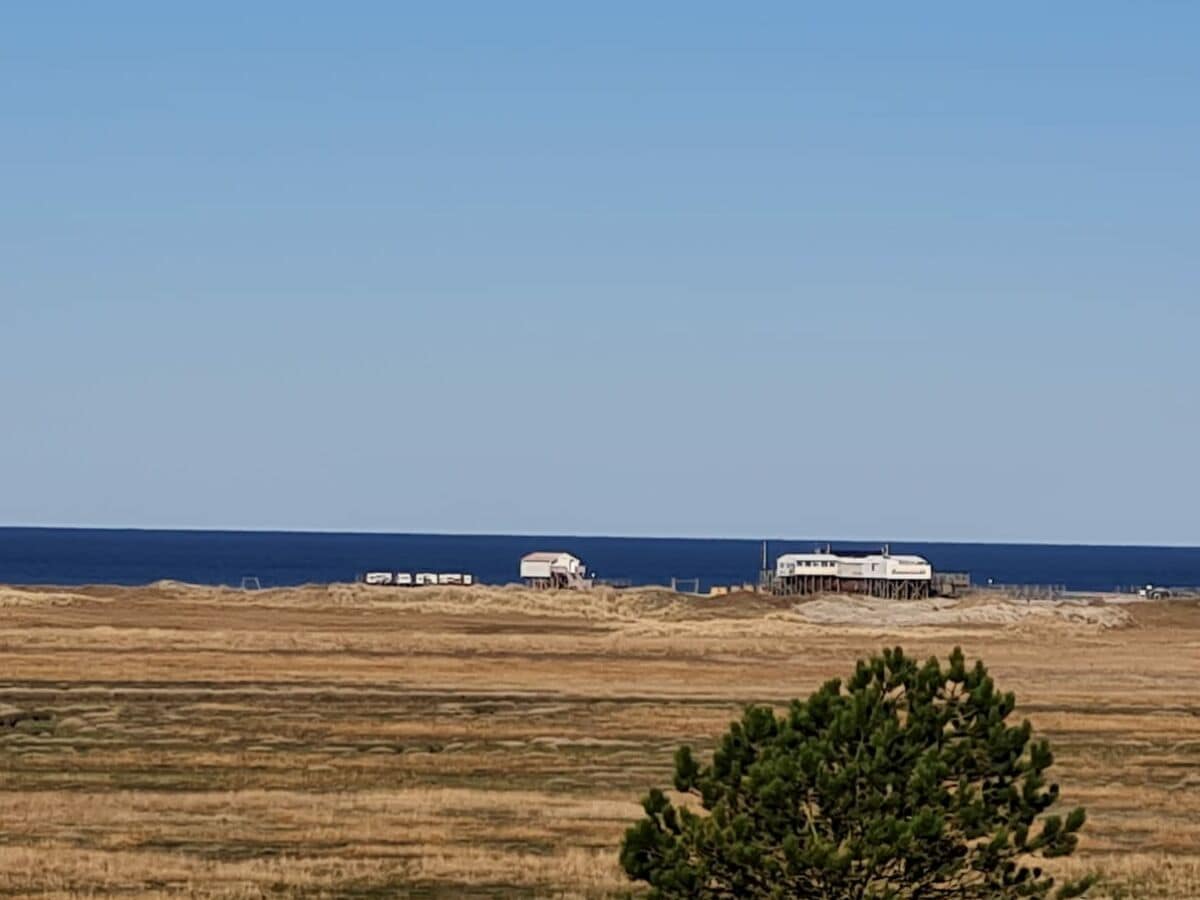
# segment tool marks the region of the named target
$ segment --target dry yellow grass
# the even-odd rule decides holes
[[[896,605],[833,598],[799,605],[747,595],[700,601],[652,591],[542,594],[493,587],[402,592],[342,585],[249,593],[166,583],[143,588],[0,589],[0,894],[15,896],[603,897],[626,893],[614,850],[646,787],[669,779],[671,753],[680,742],[709,745],[746,702],[783,702],[849,670],[856,658],[895,642],[920,655],[946,653],[956,644],[987,661],[1002,688],[1016,690],[1023,714],[1054,741],[1065,800],[1088,806],[1092,816],[1081,854],[1063,866],[1102,871],[1111,897],[1200,897],[1200,609],[1190,605],[1040,606],[989,600]]]

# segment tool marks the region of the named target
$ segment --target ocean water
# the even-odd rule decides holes
[[[256,576],[264,587],[352,580],[367,570],[468,572],[484,583],[516,582],[520,556],[534,550],[565,550],[576,554],[601,578],[626,579],[635,584],[668,584],[672,577],[700,579],[701,587],[755,581],[761,565],[761,540],[594,537],[69,529],[45,528],[0,528],[0,584],[145,584],[162,578],[204,584],[239,584],[243,577]],[[1200,548],[894,542],[891,551],[917,553],[929,559],[937,570],[970,572],[976,582],[1059,584],[1078,590],[1104,590],[1133,585],[1200,585]],[[818,540],[771,540],[767,546],[771,560],[780,553],[813,549]],[[880,542],[834,542],[836,548],[878,549]]]

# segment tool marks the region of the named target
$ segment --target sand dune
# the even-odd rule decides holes
[[[994,592],[954,599],[940,598],[900,601],[859,596],[827,595],[814,598],[780,598],[744,592],[708,599],[652,587],[620,590],[601,588],[588,591],[532,591],[520,586],[433,587],[401,589],[350,584],[317,585],[253,591],[161,581],[141,588],[84,587],[72,590],[0,586],[0,606],[61,605],[111,602],[117,589],[126,600],[174,600],[199,603],[276,608],[370,608],[455,616],[512,615],[556,618],[576,618],[619,625],[653,624],[669,628],[673,623],[686,632],[702,622],[713,634],[723,629],[764,631],[792,626],[819,625],[876,628],[967,625],[1118,628],[1133,621],[1127,609],[1119,605],[1073,601],[1030,601]]]

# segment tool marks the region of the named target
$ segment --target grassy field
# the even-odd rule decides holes
[[[889,609],[874,603],[822,600],[800,606],[749,596],[696,601],[650,592],[580,596],[481,588],[406,592],[339,586],[247,593],[164,584],[144,588],[0,589],[0,896],[608,897],[629,892],[615,862],[616,846],[646,787],[669,781],[672,751],[684,741],[707,748],[746,702],[783,702],[851,669],[856,658],[896,642],[918,655],[945,654],[956,644],[987,661],[1001,688],[1017,691],[1021,713],[1054,741],[1065,803],[1087,805],[1092,818],[1073,870],[1101,870],[1112,897],[1200,897],[1200,609],[1191,604],[1045,608],[981,599]]]

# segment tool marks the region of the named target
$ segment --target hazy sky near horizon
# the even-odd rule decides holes
[[[129,3],[10,4],[0,14],[0,524],[805,537],[1200,544],[1196,343],[1200,332],[1200,5],[1179,3],[843,4],[501,4]]]

